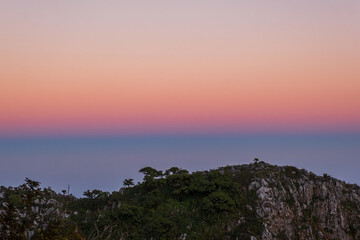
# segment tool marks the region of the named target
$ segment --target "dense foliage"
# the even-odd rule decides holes
[[[7,239],[141,239],[248,239],[252,236],[260,236],[262,232],[262,222],[257,216],[255,211],[257,202],[256,193],[247,187],[251,180],[251,176],[245,172],[234,174],[229,167],[209,171],[189,173],[188,171],[174,167],[162,172],[147,166],[139,171],[145,175],[142,182],[135,185],[132,179],[125,179],[123,188],[110,194],[99,190],[86,191],[83,198],[76,198],[71,195],[56,193],[50,189],[40,189],[38,182],[27,179],[24,185],[14,188],[1,188],[0,227],[0,239]]]

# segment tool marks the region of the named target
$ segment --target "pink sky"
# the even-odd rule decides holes
[[[18,1],[6,0],[0,3],[0,135],[53,134],[179,133],[244,132],[360,132],[360,2],[356,0],[342,1],[216,1],[128,1]]]

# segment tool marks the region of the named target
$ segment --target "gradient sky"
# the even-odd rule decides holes
[[[292,165],[310,170],[318,174],[326,173],[352,183],[360,183],[360,69],[360,0],[250,0],[246,1],[226,0],[161,1],[81,0],[0,0],[0,185],[19,185],[28,177],[60,190],[72,185],[72,192],[79,195],[87,189],[117,190],[123,179],[131,177],[140,180],[139,169],[149,165],[163,170],[175,165],[192,171],[234,164],[250,163],[255,156],[271,164]]]
[[[61,135],[184,133],[299,133],[360,132],[360,0],[337,1],[333,0],[297,1],[232,1],[110,1],[52,1],[2,0],[0,7],[0,136]]]

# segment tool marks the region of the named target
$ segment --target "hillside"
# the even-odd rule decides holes
[[[163,172],[149,167],[140,170],[144,175],[144,180],[134,186],[132,179],[125,179],[123,189],[110,193],[99,190],[86,191],[83,198],[76,198],[71,195],[57,193],[50,189],[40,189],[38,182],[28,179],[20,187],[0,187],[0,239],[167,239],[268,239],[360,239],[360,188],[356,185],[351,185],[326,175],[317,176],[310,172],[289,166],[280,167],[261,162],[246,165],[228,166],[213,170],[190,173],[185,170],[174,167]]]

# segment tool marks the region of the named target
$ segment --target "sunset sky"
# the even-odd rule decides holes
[[[24,1],[0,1],[0,137],[26,136],[136,134],[213,133],[360,133],[360,0],[337,1],[333,0],[299,1],[232,1],[88,1]]]
[[[125,178],[142,179],[137,170],[147,166],[163,169],[176,166],[193,171],[251,162],[255,157],[272,164],[291,165],[321,174],[326,173],[351,183],[360,183],[360,65],[360,0],[354,0],[257,0],[200,0],[186,1],[156,0],[151,1],[93,0],[0,0],[0,185],[20,185],[27,176],[59,191],[70,185],[73,193],[80,197],[84,190],[97,188],[110,191],[118,189]]]

